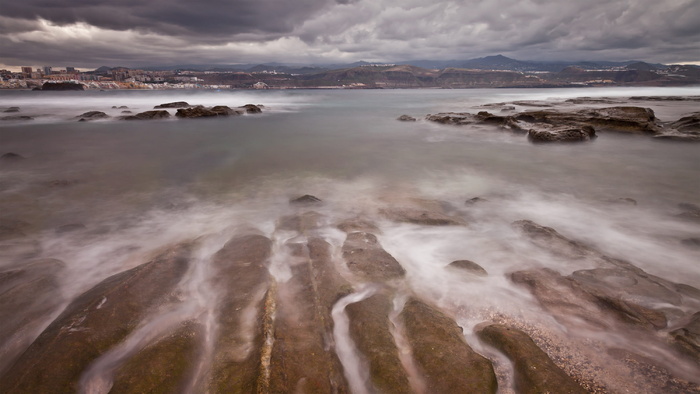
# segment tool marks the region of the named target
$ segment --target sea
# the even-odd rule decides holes
[[[278,219],[295,211],[289,200],[309,194],[323,201],[313,209],[323,216],[325,224],[318,233],[339,251],[346,235],[335,227],[340,221],[359,216],[375,223],[381,231],[377,235],[382,247],[403,265],[410,290],[454,315],[472,346],[482,348],[471,332],[484,318],[459,311],[479,309],[553,323],[529,292],[508,281],[508,272],[547,266],[563,275],[591,267],[584,262],[557,258],[523,239],[510,225],[516,220],[531,220],[612,257],[625,259],[648,273],[700,288],[700,250],[682,245],[681,240],[700,237],[700,224],[677,216],[690,204],[700,205],[700,144],[657,140],[648,136],[600,131],[594,141],[568,144],[532,144],[524,135],[485,126],[450,126],[424,120],[427,113],[491,111],[501,115],[500,109],[483,105],[528,100],[560,106],[568,99],[582,97],[623,99],[634,96],[700,96],[700,87],[566,88],[568,89],[374,90],[87,91],[75,92],[0,91],[0,111],[16,105],[21,112],[0,115],[31,115],[33,121],[0,120],[0,156],[11,151],[24,159],[0,161],[0,219],[22,225],[23,241],[0,241],[0,270],[8,269],[28,259],[53,258],[65,263],[59,295],[64,302],[46,314],[44,328],[73,299],[107,277],[142,264],[153,252],[183,240],[206,237],[210,246],[199,255],[203,265],[233,233],[252,228],[282,244],[303,235],[275,230]],[[144,112],[159,104],[176,101],[207,106],[261,104],[263,113],[228,117],[137,121],[118,120],[123,111]],[[467,226],[433,226],[394,222],[378,214],[384,208],[418,200],[438,202],[467,221]],[[631,104],[652,108],[661,122],[670,122],[698,110],[698,101],[655,101]],[[445,268],[451,261],[467,259],[480,264],[489,274],[478,280],[465,280]],[[206,291],[183,292],[182,301],[193,306],[188,311],[208,309]],[[270,271],[282,283],[292,275],[284,263],[274,259]],[[102,110],[111,118],[79,123],[79,114]],[[202,276],[193,271],[186,279],[191,290],[203,285]],[[404,114],[418,118],[414,123],[396,120]],[[616,336],[622,348],[635,347]],[[517,111],[542,108],[515,105]],[[37,336],[41,328],[25,335]]]

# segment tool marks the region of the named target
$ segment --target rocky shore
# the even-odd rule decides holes
[[[267,110],[260,105],[193,105],[187,102],[88,108],[65,115],[57,128],[8,127],[14,144],[0,155],[0,393],[84,392],[337,393],[700,393],[700,283],[695,269],[700,250],[700,204],[694,192],[695,144],[646,142],[643,138],[694,140],[698,115],[653,104],[692,105],[694,98],[635,97],[502,102],[427,116],[387,117],[384,108],[368,116],[367,128],[383,117],[386,127],[376,139],[349,127],[329,138],[325,131],[302,138],[313,126],[267,117],[261,134],[258,119],[244,117]],[[599,141],[594,144],[531,146],[525,141]],[[21,106],[8,107],[9,116],[43,116]],[[250,126],[229,134],[228,119]],[[625,133],[607,145],[600,144],[613,133]],[[687,159],[669,163],[677,155]]]
[[[694,101],[694,97],[677,98],[673,97],[632,97],[628,99],[606,98],[592,99],[588,98],[570,99],[562,102],[530,101],[521,101],[487,104],[479,107],[491,110],[500,109],[501,115],[482,110],[475,113],[468,112],[428,114],[425,119],[432,122],[450,125],[474,125],[491,126],[516,133],[526,134],[530,141],[536,143],[561,142],[585,142],[596,138],[598,133],[612,132],[651,136],[656,139],[696,142],[700,142],[700,112],[695,112],[674,121],[662,121],[657,118],[653,110],[647,107],[629,106],[630,101],[649,101],[653,102],[666,101]],[[408,115],[402,115],[399,120],[413,118]],[[596,107],[584,107],[592,104]],[[539,108],[535,110],[528,109],[532,107]]]
[[[193,239],[162,247],[150,260],[106,278],[71,301],[47,327],[41,329],[40,316],[65,301],[52,295],[66,265],[58,260],[32,260],[31,255],[18,255],[15,266],[0,271],[0,315],[3,321],[0,392],[74,392],[83,390],[133,392],[340,392],[479,392],[560,393],[619,392],[622,387],[637,392],[695,393],[700,387],[688,374],[675,375],[672,364],[649,359],[645,348],[636,353],[603,341],[568,338],[565,330],[610,333],[636,338],[650,348],[660,349],[696,372],[700,353],[700,289],[651,275],[627,260],[611,257],[575,239],[566,238],[556,230],[525,219],[511,223],[515,236],[552,257],[588,267],[566,275],[546,267],[507,272],[503,280],[528,293],[557,324],[548,326],[516,316],[473,309],[457,313],[412,290],[402,261],[383,248],[381,227],[387,223],[407,223],[412,226],[435,228],[470,225],[469,209],[487,200],[468,199],[463,210],[450,209],[444,202],[414,198],[382,208],[379,221],[367,216],[330,218],[317,209],[334,203],[309,195],[290,200],[291,215],[280,217],[271,236],[254,229],[239,230],[205,262],[199,258],[207,239]],[[202,284],[214,293],[213,316],[173,313],[189,301],[179,284],[200,265],[207,264]],[[493,276],[473,261],[459,260],[445,268],[464,279],[464,285]],[[1,222],[0,248],[27,237],[28,223]],[[346,234],[341,245],[323,236],[331,230]],[[465,331],[464,315],[480,322]],[[512,373],[503,371],[503,359],[512,363]],[[593,346],[603,351],[594,357],[585,349]],[[601,373],[601,367],[616,371],[612,376]],[[36,337],[26,332],[39,329]],[[692,214],[694,206],[683,206]],[[288,273],[280,276],[280,266]]]

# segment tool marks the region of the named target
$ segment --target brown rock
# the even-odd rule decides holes
[[[354,273],[370,280],[376,281],[380,281],[399,278],[405,276],[405,271],[395,259],[381,247],[375,235],[363,232],[356,232],[348,234],[342,249],[343,255],[349,269]]]
[[[5,374],[0,382],[0,392],[76,392],[79,377],[88,365],[103,353],[122,340],[136,327],[152,308],[165,302],[171,289],[175,287],[188,267],[191,244],[180,244],[161,254],[152,261],[106,279],[74,300],[53,323],[48,326]]]
[[[425,210],[417,208],[411,208],[407,207],[401,208],[396,208],[380,209],[380,214],[386,218],[393,221],[423,225],[437,226],[454,225],[466,225],[466,223],[460,218],[450,216],[442,212],[433,210]]]
[[[247,104],[240,107],[238,108],[244,108],[247,113],[252,114],[262,113],[262,110],[260,106],[252,104]]]
[[[402,121],[416,122],[416,118],[413,117],[408,115],[402,115],[398,117],[397,120]]]
[[[349,219],[339,223],[336,227],[342,231],[347,233],[356,232],[365,232],[377,234],[381,232],[375,224],[365,220],[358,218],[353,219]]]
[[[582,258],[591,254],[586,246],[578,242],[570,240],[557,232],[553,228],[542,226],[529,220],[521,220],[512,223],[512,227],[528,238],[534,244],[553,253],[555,255],[568,258]]]
[[[110,116],[103,112],[99,111],[88,111],[76,117],[77,118],[78,118],[82,121],[87,121],[110,118]]]
[[[223,295],[218,310],[220,328],[213,361],[209,390],[215,392],[251,393],[257,390],[262,370],[262,352],[265,341],[265,314],[263,307],[271,279],[266,267],[271,251],[271,240],[261,235],[252,234],[233,238],[214,256],[213,266],[219,272],[213,284]],[[251,323],[245,320],[252,319]]]
[[[683,326],[670,332],[669,334],[675,347],[683,353],[695,360],[700,360],[700,312],[695,312]]]
[[[556,127],[545,127],[541,126],[536,128],[530,128],[528,131],[528,139],[532,142],[538,143],[555,142],[578,142],[589,141],[596,138],[595,130],[592,126],[587,126],[575,127],[568,126]]]
[[[322,203],[322,200],[312,195],[307,194],[296,198],[290,199],[290,204],[295,205],[309,205],[318,204]]]
[[[470,260],[458,260],[450,263],[448,266],[450,268],[466,272],[479,276],[487,276],[488,274],[484,268]]]
[[[154,107],[154,109],[173,108],[184,108],[192,106],[188,103],[183,101],[179,101],[177,102],[173,102],[161,104]]]
[[[518,393],[588,393],[557,366],[551,360],[532,340],[528,335],[519,330],[498,324],[493,324],[484,328],[477,333],[480,339],[495,347],[507,355],[514,364],[515,374],[515,388]]]
[[[120,119],[125,120],[145,120],[162,119],[169,118],[170,116],[169,112],[164,110],[157,110],[153,111],[147,111],[128,116],[121,117]]]
[[[335,299],[341,296],[340,292],[344,285],[335,271],[330,258],[330,245],[317,238],[313,238],[310,242],[310,247],[304,248],[304,262],[292,267],[293,277],[287,282],[280,285],[278,290],[274,334],[275,341],[272,350],[270,364],[270,381],[269,385],[271,392],[286,392],[292,390],[310,393],[348,392],[347,384],[344,379],[340,363],[332,349],[332,329],[330,312]]]
[[[53,259],[43,259],[21,264],[11,269],[0,272],[0,337],[0,352],[3,356],[0,360],[0,376],[31,343],[46,323],[46,318],[64,301],[60,294],[60,285],[58,276],[65,267],[63,262]]]
[[[368,298],[347,306],[346,311],[350,319],[350,334],[358,349],[366,358],[369,364],[370,379],[374,387],[381,393],[407,393],[412,391],[406,372],[403,368],[395,342],[389,328],[391,324],[389,320],[389,314],[392,309],[392,302],[386,293],[378,293]]]
[[[496,377],[490,361],[473,351],[465,341],[461,328],[452,320],[440,312],[419,301],[412,299],[407,302],[400,316],[405,324],[407,337],[413,351],[414,358],[423,372],[428,392],[435,393],[495,393],[497,389]]]
[[[196,106],[192,107],[182,108],[177,109],[175,116],[182,118],[191,118],[210,117],[214,117],[222,115],[222,113],[213,111],[203,106]]]
[[[320,228],[323,222],[323,215],[313,211],[309,211],[303,213],[281,217],[276,224],[276,228],[280,230],[296,231],[303,233]]]
[[[203,328],[196,321],[188,321],[182,323],[174,329],[127,360],[125,364],[119,367],[116,371],[110,393],[150,393],[161,392],[165,393],[186,392],[193,375],[199,355],[199,351]]]

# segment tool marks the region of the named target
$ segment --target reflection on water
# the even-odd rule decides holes
[[[563,275],[595,267],[592,261],[562,259],[528,242],[511,229],[511,222],[527,218],[613,257],[623,258],[649,273],[689,285],[700,286],[700,250],[682,245],[681,240],[700,237],[700,223],[679,218],[679,203],[700,205],[700,145],[664,143],[642,137],[601,133],[596,142],[570,145],[530,145],[524,137],[492,130],[395,121],[403,113],[418,117],[444,111],[478,111],[471,107],[492,102],[539,99],[559,100],[572,97],[698,94],[695,88],[665,89],[642,88],[608,90],[340,91],[204,92],[86,92],[82,93],[0,92],[0,108],[20,105],[23,113],[36,115],[36,121],[0,125],[0,153],[16,152],[26,159],[0,163],[0,218],[2,226],[0,269],[7,270],[33,260],[49,258],[63,261],[56,298],[62,300],[23,336],[34,338],[72,299],[111,275],[142,264],[164,246],[197,238],[200,243],[196,260],[178,287],[181,305],[143,323],[126,342],[97,361],[85,379],[100,387],[95,392],[107,391],[110,377],[103,375],[155,334],[169,330],[180,321],[198,318],[209,338],[214,333],[212,302],[217,296],[207,284],[211,256],[233,235],[254,229],[281,245],[301,235],[274,230],[279,218],[295,212],[288,199],[307,193],[321,198],[325,204],[314,208],[324,219],[318,233],[338,251],[346,235],[334,228],[340,221],[359,217],[378,225],[381,245],[406,269],[406,289],[457,317],[474,349],[481,345],[469,334],[474,326],[496,313],[557,326],[526,289],[512,285],[506,274],[520,270],[549,267]],[[178,100],[207,105],[265,104],[265,113],[224,119],[123,122],[116,120],[77,123],[72,117],[93,109],[119,116],[114,106],[126,105],[136,113],[161,103]],[[388,221],[377,214],[382,209],[410,203],[416,199],[439,201],[449,214],[463,218],[469,225],[438,227]],[[365,373],[339,323],[334,342],[342,346],[347,378],[362,380]],[[670,121],[695,110],[691,104],[648,102],[662,120]],[[455,273],[446,266],[454,260],[474,260],[488,272],[486,278]],[[292,274],[285,262],[295,259],[274,254],[271,272],[282,283]],[[372,295],[360,287],[335,307],[333,317],[342,318],[344,305]],[[671,321],[699,309],[692,301],[669,313]],[[631,349],[635,344],[597,332],[597,336]],[[698,371],[679,362],[679,368],[686,377]],[[363,382],[355,382],[354,391],[368,390]],[[464,204],[475,196],[485,199],[475,204]],[[31,307],[16,314],[31,314]]]

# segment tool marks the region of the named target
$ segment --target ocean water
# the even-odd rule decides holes
[[[30,258],[57,258],[67,265],[60,279],[61,304],[45,316],[46,326],[69,301],[107,277],[138,265],[155,250],[182,240],[207,237],[200,254],[202,266],[231,235],[243,228],[255,228],[280,243],[300,235],[275,231],[276,220],[292,212],[288,200],[308,193],[325,201],[318,209],[327,224],[319,233],[338,249],[346,236],[334,226],[346,218],[363,217],[378,223],[380,244],[406,268],[408,289],[455,315],[474,348],[483,349],[469,333],[485,316],[467,311],[490,311],[546,322],[552,321],[527,291],[508,282],[507,273],[534,267],[549,267],[565,275],[592,266],[556,258],[521,239],[509,226],[515,220],[532,220],[668,280],[700,287],[700,251],[681,245],[683,239],[700,237],[700,224],[679,219],[679,203],[700,205],[700,144],[655,141],[644,136],[602,133],[592,143],[533,145],[524,136],[485,127],[440,125],[423,120],[425,114],[451,111],[476,113],[483,104],[527,100],[561,101],[577,97],[622,97],[650,95],[700,95],[700,88],[609,88],[599,89],[359,90],[209,91],[0,92],[0,111],[10,106],[21,106],[20,115],[32,115],[34,121],[0,121],[0,154],[13,151],[26,159],[0,163],[0,219],[26,222],[24,243],[3,244],[0,269],[11,268]],[[224,118],[144,121],[103,120],[79,123],[75,117],[92,109],[120,117],[123,105],[136,113],[170,101],[186,101],[192,104],[240,106],[249,103],[265,105],[263,114]],[[439,201],[470,225],[437,227],[391,222],[376,214],[380,209],[418,200]],[[199,267],[185,278],[182,317],[201,316],[215,296],[201,289],[207,269]],[[697,111],[697,102],[645,101],[663,122]],[[490,273],[485,279],[471,280],[453,275],[445,266],[460,258],[475,261]],[[288,279],[289,271],[279,260],[271,269],[279,282]],[[404,113],[420,119],[416,122],[400,122],[395,119]],[[475,206],[464,203],[474,196],[488,200]],[[635,345],[613,336],[624,349]],[[679,367],[681,374],[692,374],[692,367]],[[636,204],[621,201],[634,198]]]

